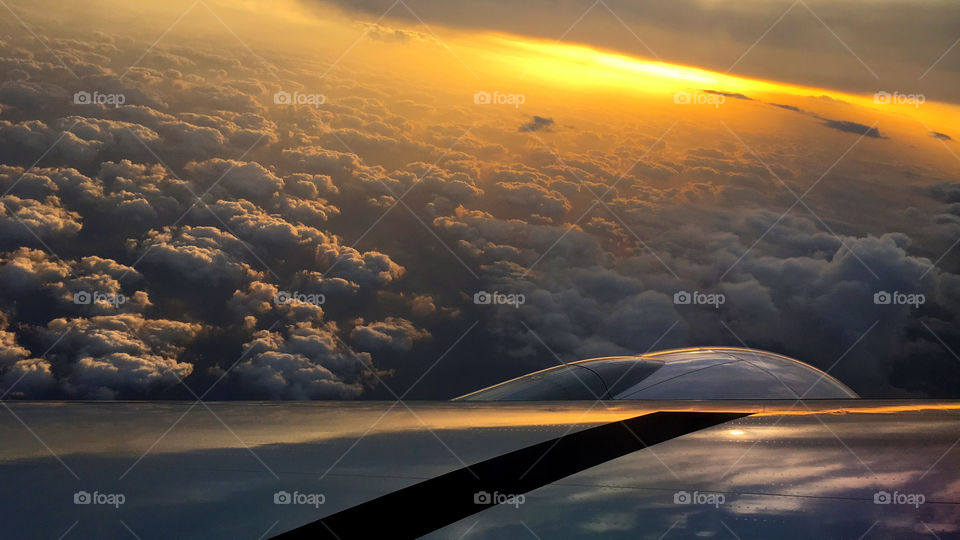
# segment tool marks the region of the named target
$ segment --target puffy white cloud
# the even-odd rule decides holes
[[[84,257],[79,260],[59,260],[43,251],[27,248],[20,249],[0,256],[0,283],[5,288],[0,297],[18,301],[21,305],[38,302],[40,292],[55,301],[63,311],[79,314],[105,314],[123,312],[142,312],[151,306],[148,293],[134,287],[142,276],[134,269],[111,260],[93,256]],[[126,286],[121,285],[121,280],[126,280]]]
[[[195,200],[197,188],[188,182],[170,175],[164,165],[135,163],[125,159],[117,162],[108,161],[101,164],[97,177],[97,187],[105,192],[96,202],[98,213],[128,225],[137,227],[137,232],[146,232],[141,227],[157,224],[165,225],[177,221]]]
[[[245,200],[235,201],[220,200],[208,206],[209,210],[221,218],[239,237],[261,247],[264,251],[281,250],[291,250],[324,242],[328,239],[325,234],[313,227],[291,223],[279,215],[269,214],[255,204]],[[205,209],[195,209],[195,214],[204,215]]]
[[[416,328],[411,321],[401,318],[389,317],[384,320],[363,324],[362,320],[351,330],[350,338],[362,350],[374,351],[386,349],[401,352],[410,351],[415,341],[426,339],[430,337],[430,333],[424,330]]]
[[[326,243],[317,247],[317,260],[327,266],[332,267],[331,274],[355,283],[362,287],[382,287],[402,277],[405,272],[404,268],[392,260],[389,255],[375,251],[361,252],[354,248],[341,245],[338,238],[333,237]]]
[[[330,176],[326,175],[314,174],[297,173],[284,176],[285,190],[288,194],[306,199],[314,199],[323,194],[328,194],[335,195],[339,193],[339,189],[334,185]]]
[[[218,285],[223,284],[237,284],[253,278],[257,275],[243,259],[247,249],[242,242],[231,234],[214,227],[196,227],[186,226],[175,229],[166,228],[160,231],[152,230],[140,241],[130,240],[129,247],[142,261],[141,266],[152,266],[169,273],[175,279]]]
[[[562,194],[539,185],[532,183],[501,182],[496,185],[495,193],[506,202],[520,207],[529,213],[538,214],[549,217],[557,217],[562,216],[571,209],[571,205]]]
[[[51,372],[51,366],[49,361],[45,359],[32,357],[28,349],[20,345],[16,334],[8,329],[8,316],[0,311],[0,378],[3,382],[3,388],[2,392],[12,397],[38,395],[54,384],[54,378]]]
[[[254,162],[241,162],[230,160],[212,159],[197,163],[192,163],[187,166],[187,171],[200,187],[205,191],[215,183],[228,191],[232,195],[254,201],[262,201],[276,195],[283,186],[282,180],[259,164]]]
[[[349,296],[357,293],[361,288],[359,284],[339,277],[330,277],[321,272],[305,270],[297,272],[294,276],[293,281],[294,287],[299,291],[310,293],[318,293],[330,296]]]
[[[434,314],[437,310],[434,299],[428,295],[419,295],[414,298],[411,303],[411,311],[415,316],[422,317]]]
[[[280,212],[282,216],[291,222],[314,225],[319,225],[340,213],[338,208],[321,199],[302,199],[290,197],[284,197],[280,203]]]
[[[58,198],[53,196],[49,197],[42,201],[30,199],[21,199],[13,195],[8,195],[0,199],[0,235],[5,243],[12,241],[19,243],[31,243],[35,235],[43,239],[48,239],[52,237],[66,237],[75,236],[82,227],[79,214],[63,209]]]
[[[123,394],[144,395],[156,386],[172,386],[192,372],[194,366],[177,358],[202,330],[202,325],[168,320],[144,319],[140,314],[122,314],[73,319],[60,318],[50,322],[44,332],[47,340],[53,345],[52,353],[67,359],[69,373],[61,382],[66,392],[72,396],[96,399],[113,399]]]
[[[308,322],[321,323],[323,316],[322,302],[313,303],[300,300],[291,296],[294,291],[283,291],[273,284],[255,281],[244,290],[237,290],[229,302],[229,307],[243,317],[252,316],[256,319],[264,319],[269,320],[280,319],[292,322]]]
[[[29,81],[29,74],[22,70],[11,70],[7,75],[6,80],[0,86],[0,103],[26,110],[47,108],[58,102],[66,101],[68,95],[67,91],[59,86]]]
[[[145,158],[149,155],[143,145],[158,141],[160,136],[150,129],[135,123],[75,116],[60,119],[55,126],[62,130],[69,130],[68,134],[72,134],[110,155],[135,156]]]
[[[69,165],[82,166],[91,163],[104,144],[100,141],[83,139],[71,131],[66,133],[49,127],[43,122],[34,120],[17,123],[0,120],[0,158],[6,164],[30,165],[40,156],[49,150],[49,159],[59,161]],[[63,135],[62,140],[55,145],[53,144]]]
[[[334,179],[333,183],[338,185],[352,176],[355,171],[359,171],[363,169],[359,158],[355,154],[336,151],[319,146],[305,146],[294,148],[286,148],[282,150],[282,155],[289,164],[294,168],[294,172],[320,174],[327,175]]]
[[[246,359],[240,362],[232,373],[242,386],[257,395],[273,399],[346,399],[358,397],[363,390],[366,377],[373,365],[369,353],[355,353],[345,348],[329,328],[316,328],[307,323],[299,323],[283,332],[260,331],[256,333],[253,340],[247,344]]]

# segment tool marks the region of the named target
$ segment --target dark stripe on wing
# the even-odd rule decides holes
[[[274,537],[282,540],[305,539],[324,539],[415,538],[431,532],[493,506],[496,501],[478,502],[475,497],[479,492],[519,495],[549,484],[571,475],[650,446],[690,433],[750,415],[747,413],[699,412],[656,412],[583,430],[507,453],[393,492],[336,513]]]

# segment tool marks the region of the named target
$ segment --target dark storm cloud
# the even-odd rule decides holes
[[[727,92],[715,90],[704,90],[704,92],[711,94],[719,95],[736,99],[749,101],[753,101],[753,99],[741,93],[737,93]]]
[[[850,121],[832,120],[827,119],[822,123],[827,127],[840,131],[846,132],[873,138],[883,139],[887,138],[881,134],[878,128],[869,126],[855,122]]]
[[[551,118],[537,116],[533,116],[531,121],[522,124],[517,130],[521,132],[530,132],[548,130],[554,125],[554,120]]]
[[[378,24],[369,24],[367,35],[370,39],[387,42],[406,43],[413,40],[421,40],[428,39],[426,35],[421,33],[402,29],[386,27]]]
[[[780,104],[774,103],[770,103],[770,105],[781,108],[787,110],[800,113],[800,112],[804,111],[798,107],[790,105]]]
[[[815,118],[821,121],[824,126],[840,131],[864,136],[873,138],[884,139],[888,138],[880,133],[878,128],[851,121],[829,119],[815,113],[809,112],[795,106],[773,103],[768,104],[781,109],[787,110]],[[735,94],[743,97],[737,98],[754,101],[750,98],[741,94]],[[723,95],[730,97],[731,94],[719,92],[706,91]]]
[[[920,191],[924,192],[939,201],[946,203],[960,203],[960,183],[954,182],[942,182],[926,187],[920,188]]]

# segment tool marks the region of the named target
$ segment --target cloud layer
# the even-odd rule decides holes
[[[927,157],[953,143],[949,134],[925,133],[922,153],[885,127],[882,133],[855,107],[813,96],[786,105],[720,89],[707,91],[734,111],[721,125],[708,111],[689,120],[687,108],[669,103],[645,119],[567,109],[545,111],[472,103],[469,94],[425,93],[421,87],[344,69],[329,76],[309,59],[267,52],[255,59],[239,47],[216,52],[189,42],[161,42],[130,69],[129,50],[147,50],[149,43],[104,32],[74,37],[66,32],[52,43],[63,64],[39,43],[0,36],[0,321],[0,382],[12,398],[188,398],[212,388],[209,399],[354,399],[398,396],[416,382],[410,397],[444,399],[562,361],[691,345],[748,345],[794,356],[830,372],[866,396],[956,396],[960,374],[951,350],[960,350],[960,256],[951,249],[960,233],[960,187],[953,168]],[[430,40],[424,35],[377,26],[371,38],[397,48]],[[122,106],[74,101],[76,92],[124,97]],[[676,301],[681,292],[724,297],[722,304]],[[445,23],[469,24],[439,5],[432,13]],[[285,103],[273,97],[280,91],[319,102]],[[639,17],[654,8],[611,6]],[[733,30],[735,42],[753,34],[742,24]],[[723,17],[741,8],[710,6]],[[653,14],[669,22],[676,7]]]

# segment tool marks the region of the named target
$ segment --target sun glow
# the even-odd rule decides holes
[[[462,97],[483,90],[526,95],[529,109],[535,107],[540,114],[557,114],[549,111],[609,109],[616,119],[628,112],[695,119],[715,115],[716,107],[674,107],[675,94],[684,92],[726,96],[720,114],[742,117],[746,122],[756,122],[756,107],[779,105],[767,118],[778,121],[791,110],[807,112],[812,119],[842,119],[869,125],[877,123],[885,134],[898,131],[928,140],[918,143],[943,153],[942,145],[930,139],[929,131],[952,132],[960,122],[960,106],[928,100],[918,107],[908,103],[878,101],[873,94],[856,94],[835,89],[748,77],[662,60],[573,43],[559,42],[502,33],[481,32],[384,20],[377,23],[388,30],[374,36],[370,25],[342,13],[324,13],[324,18],[306,16],[302,5],[291,3],[283,22],[299,19],[310,22],[300,25],[286,24],[283,39],[291,47],[305,46],[316,51],[319,76],[346,70],[389,76],[394,88],[406,85],[430,92],[440,102],[450,96],[452,104],[461,104]],[[403,38],[390,39],[390,31],[403,31]],[[321,32],[327,40],[314,39]],[[894,91],[877,87],[877,92]]]
[[[679,92],[718,92],[728,94],[727,104],[739,93],[744,102],[755,100],[794,106],[816,114],[821,112],[818,107],[834,107],[838,102],[857,106],[865,119],[882,118],[885,125],[891,122],[906,121],[912,130],[954,126],[960,118],[960,106],[928,101],[920,107],[907,103],[884,102],[873,95],[859,95],[831,89],[737,76],[696,67],[637,57],[582,45],[552,42],[501,34],[461,35],[454,48],[463,53],[462,60],[485,80],[494,79],[516,88],[543,87],[552,88],[554,92],[603,94],[617,101],[629,102],[639,96],[661,97],[660,101],[671,104],[673,95]]]
[[[873,105],[873,99],[820,88],[806,87],[729,75],[700,68],[634,57],[609,51],[604,51],[581,45],[541,42],[527,39],[499,36],[492,36],[490,41],[497,46],[515,49],[523,54],[506,55],[510,58],[521,59],[527,63],[521,76],[526,77],[560,80],[565,84],[594,86],[603,85],[616,87],[621,90],[645,93],[674,92],[690,88],[741,93],[769,93],[788,94],[800,96],[825,95],[833,98]]]

